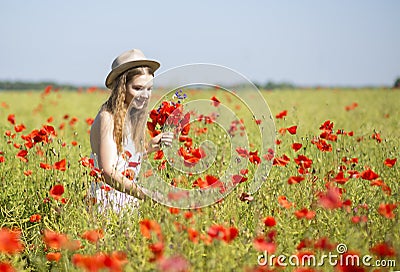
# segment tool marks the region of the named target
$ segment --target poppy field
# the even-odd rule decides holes
[[[100,213],[94,200],[87,196],[91,182],[101,177],[101,169],[97,169],[90,158],[89,134],[91,125],[101,105],[109,96],[108,91],[92,88],[66,92],[49,86],[44,90],[28,92],[0,92],[0,183],[0,271],[322,271],[400,271],[400,170],[399,166],[400,130],[400,91],[393,89],[315,89],[261,91],[269,106],[276,130],[273,148],[265,150],[254,136],[265,120],[253,119],[243,111],[244,105],[225,96],[218,88],[202,92],[199,97],[207,99],[217,113],[223,103],[240,116],[239,121],[233,121],[227,134],[217,126],[213,114],[195,116],[196,123],[190,123],[184,108],[172,120],[181,130],[171,155],[180,159],[181,167],[195,170],[204,161],[213,165],[208,170],[184,174],[170,166],[163,151],[150,154],[149,161],[167,183],[180,188],[202,190],[210,186],[221,192],[227,188],[220,180],[220,173],[229,169],[228,162],[234,155],[247,163],[230,179],[235,186],[229,194],[212,205],[187,209],[165,206],[148,198],[140,202],[139,208],[128,208],[121,213]],[[170,116],[180,105],[169,100],[150,111],[147,125],[148,135],[155,136],[166,122],[162,112]],[[249,193],[249,185],[264,164],[272,165],[268,177],[257,192]],[[245,133],[248,137],[248,147],[230,149],[229,139]],[[216,143],[215,161],[206,161],[211,157],[206,148],[201,148],[198,143],[206,140]],[[175,98],[196,99],[198,94],[186,90],[175,93]],[[325,257],[330,254],[337,254],[336,262]],[[360,262],[340,262],[347,257]],[[152,175],[145,168],[140,176]],[[159,100],[156,89],[152,98]],[[105,185],[103,191],[111,189]]]

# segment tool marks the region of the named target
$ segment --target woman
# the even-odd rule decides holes
[[[169,146],[172,142],[173,135],[169,133],[162,133],[151,139],[147,146],[144,142],[147,117],[147,108],[153,85],[154,72],[159,68],[160,64],[156,61],[147,59],[139,49],[133,49],[122,54],[116,58],[112,64],[112,69],[106,79],[106,85],[111,91],[110,97],[101,107],[91,127],[90,140],[92,151],[92,157],[95,161],[96,166],[102,170],[104,182],[92,182],[91,194],[100,205],[100,211],[110,207],[118,213],[123,206],[138,206],[138,200],[145,197],[143,190],[136,183],[140,168],[140,164],[143,157],[152,152],[159,150],[161,145]]]

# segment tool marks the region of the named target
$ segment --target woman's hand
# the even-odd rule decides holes
[[[162,145],[167,146],[171,146],[172,144],[173,136],[174,136],[172,132],[163,132],[165,133],[160,133],[160,134],[151,139],[147,152],[148,154],[156,151],[160,150]]]

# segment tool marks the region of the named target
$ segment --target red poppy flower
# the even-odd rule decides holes
[[[26,157],[28,153],[28,151],[26,150],[21,150],[17,153],[16,157],[20,159],[20,160],[24,162],[28,162],[28,159]]]
[[[299,183],[305,179],[304,177],[300,176],[291,176],[288,180],[288,184],[290,185]]]
[[[157,123],[153,122],[149,122],[148,120],[147,125],[147,129],[150,131],[148,132],[153,132],[157,129],[156,128]]]
[[[206,175],[204,180],[200,178],[198,178],[194,183],[193,181],[192,187],[198,187],[202,189],[210,186],[216,188],[220,188],[220,192],[223,193],[225,190],[224,184],[216,177],[211,175]]]
[[[189,211],[185,212],[184,215],[185,219],[191,219],[193,217],[193,213]]]
[[[281,119],[286,116],[287,116],[287,110],[285,110],[281,112],[276,115],[277,120],[278,119]]]
[[[179,214],[180,210],[179,208],[171,207],[170,206],[169,211],[171,214]]]
[[[46,229],[45,228],[44,233],[43,240],[47,247],[58,250],[65,248],[65,247],[68,243],[68,237],[64,234],[62,234]]]
[[[17,143],[14,143],[13,145],[16,149],[20,149],[21,148],[21,144]]]
[[[5,161],[5,160],[4,156],[0,156],[0,163],[4,163]]]
[[[42,96],[49,95],[53,87],[52,85],[48,85],[48,87],[47,85],[43,91]]]
[[[270,216],[269,216],[267,217],[263,220],[263,221],[265,225],[265,226],[270,227],[272,227],[276,225],[276,221],[274,217]]]
[[[280,128],[278,131],[279,134],[284,135],[286,133],[287,129],[285,128]]]
[[[287,209],[288,209],[294,206],[294,203],[288,201],[286,197],[287,196],[278,196],[278,201],[279,205]]]
[[[40,168],[47,170],[48,170],[52,169],[52,165],[46,164],[44,163],[40,163]]]
[[[122,267],[127,263],[126,255],[125,253],[116,251],[111,253],[112,254],[96,253],[95,255],[91,255],[73,254],[71,261],[76,267],[83,268],[87,271],[98,271],[106,268],[110,271],[122,271]]]
[[[317,139],[313,139],[312,141],[311,139],[311,143],[317,146],[317,147],[320,151],[327,152],[331,152],[332,150],[332,145],[327,143],[325,140],[321,139],[315,140]]]
[[[292,145],[292,149],[296,152],[301,149],[302,145],[301,143],[293,143]]]
[[[78,161],[82,163],[80,164],[85,167],[93,168],[94,166],[94,160],[91,158],[85,157],[83,157]]]
[[[90,126],[93,124],[94,120],[93,118],[86,118],[85,122]]]
[[[161,160],[164,156],[164,154],[162,150],[158,150],[154,156],[154,160]]]
[[[382,141],[381,137],[379,133],[373,133],[371,137],[373,139],[374,139],[379,143],[383,142]]]
[[[98,240],[102,239],[104,237],[104,233],[102,229],[96,229],[94,230],[88,230],[84,232],[81,236],[84,239],[88,241],[93,244],[96,244]]]
[[[77,267],[83,268],[87,271],[97,271],[103,268],[104,266],[102,263],[100,264],[95,256],[91,256],[79,254],[74,254],[71,259],[72,264]]]
[[[357,164],[358,162],[358,158],[352,158],[350,159],[346,157],[344,157],[342,158],[342,162],[343,162],[347,164]]]
[[[220,100],[215,97],[214,95],[211,99],[213,102],[213,106],[218,107],[220,104]]]
[[[287,130],[289,133],[293,135],[296,134],[297,130],[297,126],[292,126],[288,128],[287,129]]]
[[[246,177],[244,177],[240,175],[233,175],[232,177],[232,181],[234,186],[240,183],[246,182],[249,179]]]
[[[391,246],[385,242],[383,242],[375,245],[369,249],[370,252],[382,258],[383,257],[395,257],[396,255],[395,249]]]
[[[46,121],[48,122],[46,123],[52,123],[54,119],[51,115]]]
[[[18,230],[13,230],[6,228],[0,228],[0,252],[8,254],[15,254],[23,251],[24,247],[20,239],[21,232]]]
[[[54,164],[53,168],[60,171],[65,171],[66,169],[66,159],[62,159],[64,160],[59,161]]]
[[[32,171],[30,170],[24,170],[23,172],[25,176],[30,176],[32,173]]]
[[[391,168],[392,167],[394,166],[397,160],[397,158],[392,159],[388,158],[384,161],[384,163],[385,165]]]
[[[9,114],[7,118],[8,122],[9,121],[11,125],[15,125],[15,115],[13,114]]]
[[[222,239],[224,242],[229,243],[235,239],[237,237],[238,233],[238,229],[234,227],[230,227],[225,229],[225,234]]]
[[[190,131],[190,124],[186,124],[185,127],[184,125],[181,131],[181,135],[188,135]]]
[[[391,196],[391,188],[386,184],[384,183],[380,186],[382,190],[386,195]]]
[[[358,105],[358,103],[354,102],[350,105],[346,106],[345,107],[346,112],[347,111],[354,110]]]
[[[250,152],[249,155],[249,161],[254,164],[260,164],[261,162],[261,160],[259,156],[258,157],[258,152],[257,150],[253,152]]]
[[[121,172],[121,174],[130,180],[133,180],[134,179],[136,174],[135,173],[132,169],[129,168]]]
[[[298,155],[298,157],[294,159],[295,163],[301,167],[302,168],[306,168],[304,169],[310,168],[313,162],[313,161],[304,155]]]
[[[77,121],[78,123],[78,118],[76,117],[72,117],[69,123],[70,126],[74,126],[76,123]]]
[[[373,171],[369,168],[367,169],[360,174],[361,178],[367,180],[373,180],[379,177],[379,175]]]
[[[24,124],[18,124],[20,125],[16,125],[15,124],[14,129],[17,133],[24,131],[26,128]]]
[[[53,136],[53,137],[57,136],[57,134],[53,126],[47,125],[43,125],[40,131],[40,134],[48,136]]]
[[[259,237],[254,238],[253,243],[254,248],[259,251],[263,251],[262,252],[266,251],[270,254],[273,254],[276,250],[277,245],[274,243],[276,242],[268,241],[264,238],[266,237],[261,236],[257,236]]]
[[[329,133],[327,134],[332,134],[333,130],[333,126],[334,126],[333,122],[332,122],[329,120],[326,121],[318,128],[324,132]]]
[[[282,157],[275,157],[273,161],[273,165],[281,166],[285,166],[289,163],[290,159],[291,158],[287,157],[284,153]]]
[[[112,189],[110,186],[106,185],[101,185],[100,188],[101,189],[107,192],[111,191]]]
[[[93,167],[95,168],[92,168],[89,174],[91,177],[100,178],[102,174],[102,172],[99,168]]]
[[[46,254],[46,259],[49,261],[53,261],[58,262],[61,258],[61,253],[59,252],[50,252]]]
[[[160,226],[156,221],[148,219],[145,219],[139,222],[140,228],[140,230],[144,238],[150,239],[151,237],[151,233],[154,232],[161,241],[162,239],[161,227]]]
[[[313,241],[311,239],[307,238],[303,239],[302,239],[299,244],[298,244],[296,248],[297,250],[301,250],[308,247],[312,247],[313,243]]]
[[[139,164],[140,166],[140,162],[129,162],[128,165],[128,167],[133,167],[134,168],[138,166]]]
[[[368,221],[368,217],[364,215],[360,216],[353,216],[351,219],[352,222],[356,224],[361,222],[365,222],[364,223]]]
[[[342,184],[346,183],[349,179],[350,178],[345,178],[344,175],[343,171],[340,171],[333,180],[334,181],[340,184]]]
[[[236,152],[240,155],[238,156],[245,157],[249,157],[249,151],[246,150],[246,149],[239,147],[237,149],[236,147]]]
[[[180,147],[177,154],[184,158],[184,163],[186,167],[192,167],[197,164],[200,160],[206,156],[205,152],[200,148],[196,148],[196,149],[190,147],[187,149],[183,148],[185,147]]]
[[[397,205],[395,204],[387,204],[381,203],[379,206],[378,210],[379,214],[380,214],[385,217],[389,219],[393,219],[395,216],[396,215],[392,212],[397,208]]]
[[[60,184],[56,184],[58,185],[55,185],[51,188],[49,192],[50,196],[54,198],[56,200],[62,199],[61,198],[61,197],[64,192],[64,186]]]
[[[274,158],[274,150],[270,148],[269,147],[267,154],[264,154],[263,157],[265,160],[270,161]]]
[[[156,242],[158,243],[151,244],[150,243],[149,248],[153,254],[149,261],[152,262],[158,261],[162,259],[163,258],[164,250],[164,243],[162,242]]]
[[[41,219],[41,215],[39,214],[33,214],[35,215],[31,215],[30,218],[30,222],[32,223],[39,222]]]
[[[16,271],[12,265],[6,262],[1,262],[0,260],[0,271],[5,272],[16,272]]]
[[[315,249],[319,249],[324,250],[331,251],[336,248],[336,245],[330,242],[328,238],[326,237],[322,237],[315,241],[314,246]]]
[[[319,200],[318,202],[321,207],[328,209],[334,209],[342,207],[342,205],[340,189],[336,187],[329,187],[327,191],[327,192],[319,194]]]
[[[392,192],[392,191],[389,186],[385,183],[384,184],[383,180],[375,180],[371,181],[370,185],[373,186],[379,186],[381,187],[383,192],[384,192],[388,195],[390,196]]]
[[[212,239],[221,240],[227,243],[229,243],[236,238],[238,234],[238,230],[234,227],[231,227],[227,228],[221,225],[217,225],[217,224],[209,227],[207,233]]]
[[[316,213],[315,211],[308,210],[307,208],[303,208],[303,209],[295,211],[294,213],[297,219],[300,219],[305,218],[309,220],[313,219],[315,217]]]

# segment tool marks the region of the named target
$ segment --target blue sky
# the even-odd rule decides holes
[[[114,58],[123,51],[133,48],[141,48],[147,57],[159,60],[162,65],[161,72],[180,65],[198,62],[222,65],[236,70],[255,82],[264,83],[270,80],[278,82],[286,81],[301,85],[392,85],[395,79],[400,76],[400,1],[341,0],[333,1],[251,1],[119,1],[90,0],[86,1],[16,1],[2,1],[0,12],[0,80],[45,80],[82,85],[102,85]]]

